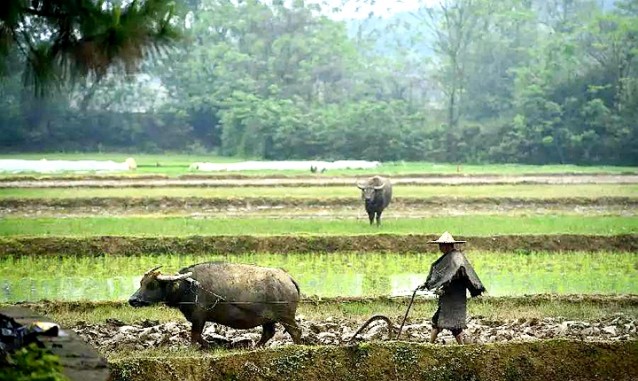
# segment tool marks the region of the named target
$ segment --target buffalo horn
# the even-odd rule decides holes
[[[362,190],[365,189],[365,186],[361,185],[360,183],[356,183],[356,185],[358,188]]]
[[[149,270],[144,274],[145,276],[150,274],[156,270],[162,267],[161,265],[159,266],[157,266]]]
[[[182,280],[188,278],[192,276],[192,271],[187,273],[175,275],[159,275],[158,274],[157,279],[161,281],[173,281]]]
[[[385,183],[382,184],[373,188],[376,190],[380,190],[384,188],[385,187]]]

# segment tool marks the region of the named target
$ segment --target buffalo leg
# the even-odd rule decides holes
[[[371,225],[373,224],[375,213],[373,212],[368,212],[368,213],[370,224]]]
[[[381,214],[383,212],[377,212],[376,215],[376,225],[379,226],[380,226],[380,222]]]
[[[301,330],[294,319],[289,319],[291,320],[282,321],[282,325],[283,324],[285,329],[290,335],[292,339],[295,344],[301,344]]]
[[[195,345],[195,344],[199,343],[203,348],[209,348],[209,343],[203,339],[202,334],[205,324],[205,320],[197,320],[192,322],[191,335],[191,344]]]
[[[256,345],[258,347],[262,346],[275,335],[275,324],[274,322],[270,322],[262,325],[263,329],[262,335],[259,341]]]

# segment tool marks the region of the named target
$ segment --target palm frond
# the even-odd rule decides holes
[[[137,70],[141,62],[147,57],[160,53],[167,47],[181,38],[181,34],[172,23],[174,4],[168,0],[133,1],[123,6],[107,4],[101,1],[85,0],[7,0],[11,6],[9,11],[0,10],[0,57],[2,57],[4,46],[14,43],[18,44],[26,59],[27,65],[24,75],[25,83],[34,86],[39,95],[46,94],[48,81],[72,81],[92,75],[99,77],[104,76],[109,69],[120,69],[129,73]],[[23,38],[14,38],[22,33]]]

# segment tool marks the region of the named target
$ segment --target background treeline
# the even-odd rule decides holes
[[[577,0],[448,0],[433,8],[393,14],[388,19],[372,14],[365,19],[340,21],[325,16],[333,5],[274,1],[267,5],[258,1],[192,0],[184,3],[179,20],[187,38],[167,54],[144,63],[142,73],[124,76],[113,74],[63,86],[60,92],[44,99],[34,98],[33,92],[23,86],[18,55],[5,66],[10,73],[0,81],[0,149],[4,152],[27,151],[107,151],[160,152],[165,150],[247,156],[269,159],[357,159],[418,161],[607,164],[638,165],[638,0],[601,1]]]

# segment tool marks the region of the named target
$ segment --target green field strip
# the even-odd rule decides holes
[[[291,219],[239,218],[135,217],[88,217],[66,218],[17,218],[9,217],[0,219],[0,236],[71,236],[75,237],[115,235],[136,236],[242,235],[266,236],[271,235],[338,235],[343,236],[380,233],[389,234],[434,234],[449,231],[456,235],[472,235],[483,236],[509,234],[583,234],[610,235],[638,233],[638,216],[576,216],[560,215],[538,216],[478,216],[438,217],[416,219],[384,219],[381,227],[369,226],[367,220],[299,220]]]
[[[541,319],[545,317],[561,317],[568,320],[594,320],[621,313],[630,316],[638,316],[638,294],[564,294],[528,294],[520,296],[485,296],[471,299],[468,305],[468,313],[475,316],[480,315],[490,320],[527,319]],[[49,316],[65,326],[75,325],[82,322],[97,324],[104,323],[107,319],[116,318],[129,324],[135,324],[149,319],[161,322],[180,321],[184,319],[179,310],[160,305],[142,309],[131,308],[125,300],[95,301],[82,300],[66,301],[50,300],[43,301],[19,303],[24,307]],[[365,320],[372,315],[380,313],[392,318],[401,319],[411,296],[339,297],[302,297],[298,313],[309,319],[323,319],[330,317],[341,319]],[[420,296],[414,299],[414,307],[409,315],[410,320],[417,319],[430,319],[437,306],[437,299]],[[15,303],[0,303],[0,308],[15,305]]]
[[[608,166],[546,165],[499,164],[479,165],[438,164],[423,162],[388,162],[375,169],[357,170],[331,170],[326,173],[330,175],[383,174],[392,175],[421,173],[438,174],[490,174],[511,175],[520,174],[587,173],[591,174],[606,173],[611,174],[638,173],[637,167]],[[225,163],[242,161],[242,159],[208,155],[190,155],[170,154],[164,155],[113,153],[87,153],[75,154],[53,153],[34,153],[32,154],[6,154],[0,155],[0,159],[23,159],[40,160],[44,158],[48,160],[111,160],[121,162],[125,161],[128,157],[132,157],[137,161],[138,169],[132,173],[139,174],[162,174],[173,176],[188,174],[215,174],[215,172],[194,172],[187,169],[193,162],[210,162]],[[300,175],[308,175],[310,171],[243,171],[234,173],[251,176],[266,176],[271,174]],[[15,176],[15,174],[3,173],[0,176]],[[61,173],[62,177],[69,174]],[[126,176],[132,172],[125,172]]]
[[[219,261],[254,264],[284,269],[296,280],[304,296],[335,297],[354,297],[384,295],[409,295],[412,290],[425,281],[430,265],[440,256],[436,252],[403,254],[371,252],[367,253],[337,253],[325,255],[315,253],[277,254],[205,255],[145,255],[130,257],[6,257],[0,259],[0,272],[6,274],[2,281],[3,292],[0,301],[9,302],[24,300],[35,301],[43,299],[62,300],[125,300],[136,290],[141,273],[161,263],[163,273],[172,274],[186,266],[207,261]],[[466,254],[491,296],[538,294],[638,294],[638,268],[635,267],[638,253],[592,252],[573,252],[557,254],[553,252],[515,253],[499,253],[469,249]],[[55,274],[50,273],[52,268],[56,269]]]
[[[290,253],[283,255],[275,253],[215,254],[202,255],[188,254],[167,254],[128,256],[107,256],[95,257],[81,256],[53,257],[29,256],[0,258],[0,272],[10,279],[33,278],[49,279],[59,276],[108,278],[116,276],[141,276],[147,269],[161,264],[163,273],[174,274],[180,269],[199,262],[216,261],[256,264],[262,266],[281,268],[294,275],[302,272],[313,273],[319,276],[330,273],[355,273],[368,272],[382,277],[400,273],[427,273],[431,265],[441,254],[434,251],[419,253],[387,253],[374,251],[363,253],[344,252],[328,254],[320,253]],[[478,274],[492,273],[505,275],[517,272],[534,276],[541,274],[581,274],[585,278],[605,278],[609,281],[615,281],[617,276],[623,273],[638,278],[638,252],[622,252],[602,251],[596,252],[576,251],[557,254],[552,251],[540,251],[527,253],[513,252],[498,252],[475,249],[471,247],[463,250]],[[638,294],[638,283],[634,283],[634,293]],[[54,266],[56,270],[54,274],[50,272]]]
[[[23,198],[27,199],[87,198],[151,198],[174,197],[223,198],[247,198],[270,197],[303,198],[359,198],[360,191],[355,187],[334,186],[329,188],[315,186],[311,187],[249,187],[189,188],[178,187],[158,188],[48,188],[40,189],[10,188],[0,189],[0,199],[10,198],[17,199]],[[595,198],[604,197],[638,197],[638,184],[589,184],[567,185],[544,185],[518,184],[516,185],[493,185],[471,186],[462,185],[448,186],[394,186],[393,191],[394,198],[420,198],[443,197],[468,198],[503,197],[544,199],[548,198],[575,197]]]

